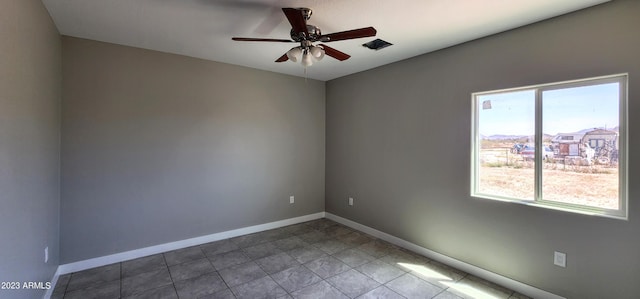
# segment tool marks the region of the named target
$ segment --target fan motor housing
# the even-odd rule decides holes
[[[304,34],[301,34],[297,32],[293,29],[290,31],[290,35],[293,41],[300,42],[304,40],[317,41],[320,37],[322,35],[319,27],[313,25],[307,24],[307,30],[309,34],[308,36],[304,36]]]

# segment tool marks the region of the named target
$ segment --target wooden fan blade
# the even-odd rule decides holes
[[[293,8],[282,8],[282,10],[286,16],[294,31],[298,33],[302,32],[307,36],[309,35],[306,22],[302,13],[299,9]]]
[[[286,53],[285,54],[278,58],[275,62],[283,62],[288,60],[288,57]]]
[[[233,37],[232,40],[237,41],[250,41],[269,42],[282,42],[291,43],[295,41],[284,39],[279,39],[259,38],[249,38],[237,37]]]
[[[318,39],[324,42],[328,42],[366,37],[375,36],[377,32],[375,28],[371,27],[363,28],[345,31],[333,33],[322,36]]]
[[[330,56],[338,60],[343,61],[349,59],[351,56],[347,54],[342,52],[323,44],[319,45],[324,49],[326,55]]]

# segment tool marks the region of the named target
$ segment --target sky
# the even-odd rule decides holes
[[[544,91],[542,96],[543,106],[542,112],[543,118],[543,133],[553,135],[560,133],[570,133],[590,128],[613,128],[619,125],[619,83],[614,83],[604,84]],[[484,136],[499,135],[534,135],[535,101],[535,89],[478,96],[478,112],[479,133]],[[485,106],[490,102],[490,108]]]

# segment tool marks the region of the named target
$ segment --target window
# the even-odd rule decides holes
[[[472,98],[472,160],[471,195],[475,197],[514,202],[543,207],[587,214],[627,219],[627,74],[602,77],[504,90],[473,93]]]
[[[589,142],[591,148],[598,148],[603,146],[605,142],[605,140],[603,139],[590,139]]]

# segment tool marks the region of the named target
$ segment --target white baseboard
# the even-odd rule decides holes
[[[329,219],[371,235],[375,237],[412,251],[420,254],[437,261],[468,273],[486,280],[516,291],[522,294],[533,298],[566,299],[566,298],[551,293],[520,282],[472,265],[447,256],[433,251],[407,241],[375,229],[333,214],[325,212],[325,217]]]
[[[72,263],[60,265],[51,281],[53,287],[45,293],[44,298],[50,298],[59,276],[70,273],[120,262],[169,251],[207,243],[253,233],[313,220],[325,217],[378,238],[420,254],[471,274],[503,286],[533,298],[567,299],[534,287],[452,258],[367,226],[327,212],[318,213],[237,229],[189,239],[152,246]]]
[[[58,272],[59,272],[59,267],[54,274],[54,275],[50,282],[51,282],[51,287],[47,290],[46,291],[43,297],[43,299],[50,299],[53,293],[54,289],[56,285],[60,275]]]
[[[288,219],[247,227],[212,234],[168,243],[161,244],[105,256],[90,259],[62,265],[58,266],[58,273],[63,274],[70,273],[129,260],[151,255],[198,245],[220,240],[253,233],[308,221],[325,217],[323,212],[312,214]]]
[[[60,264],[52,281],[53,286],[60,275],[79,271],[125,261],[173,250],[194,246],[220,240],[267,230],[322,218],[326,215],[324,212],[317,213],[273,222],[252,226],[212,234],[204,236],[187,239],[179,241],[161,244],[105,256],[85,260],[61,265]],[[45,298],[49,298],[50,294],[53,290],[47,292],[49,296],[45,295]]]

